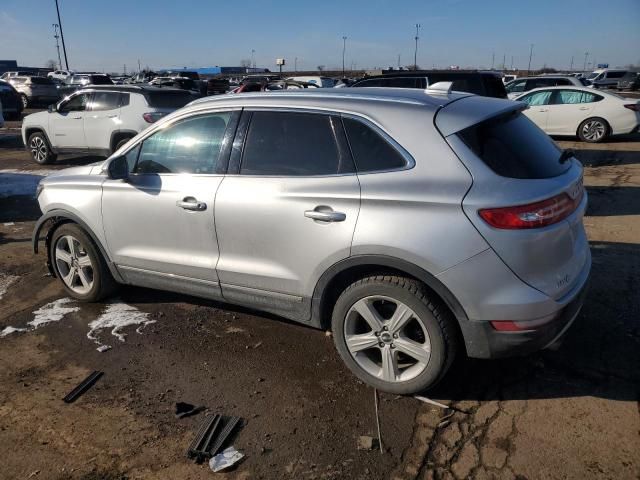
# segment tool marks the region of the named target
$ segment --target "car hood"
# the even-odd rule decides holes
[[[82,166],[73,167],[51,172],[46,178],[46,180],[55,180],[61,177],[80,176],[97,174],[101,172],[104,161],[100,161],[88,165]]]

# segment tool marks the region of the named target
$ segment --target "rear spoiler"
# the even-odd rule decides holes
[[[526,103],[473,95],[460,98],[453,101],[440,108],[436,114],[434,121],[436,127],[444,137],[456,133],[490,118],[514,111],[522,111],[528,106]]]

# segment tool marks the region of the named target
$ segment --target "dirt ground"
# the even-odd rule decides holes
[[[373,390],[356,380],[343,365],[333,347],[331,336],[267,315],[179,295],[134,288],[123,289],[110,304],[49,303],[65,298],[58,281],[46,276],[44,256],[31,254],[31,231],[40,211],[29,195],[0,196],[0,327],[22,328],[58,307],[59,321],[0,337],[0,479],[79,479],[399,479],[639,479],[640,470],[640,136],[631,136],[595,146],[559,139],[560,146],[574,148],[585,167],[585,179],[590,201],[586,223],[593,256],[591,289],[582,312],[559,349],[520,358],[491,361],[460,360],[437,391],[428,396],[452,407],[446,411],[411,398],[381,394],[380,411],[384,452],[356,449],[359,435],[376,436]],[[216,474],[186,458],[185,452],[205,414],[221,413],[243,417],[244,424],[232,444],[247,456],[232,472]],[[63,158],[46,170],[31,162],[18,136],[17,123],[0,130],[0,190],[16,182],[31,185],[46,171],[96,161],[92,158]],[[95,341],[87,337],[92,322],[102,318],[106,311],[125,306],[147,324],[122,328],[124,343],[111,333],[111,327],[91,331],[96,340],[113,348],[100,354]],[[60,400],[93,369],[106,372],[96,385],[72,405]],[[173,416],[178,400],[207,407],[207,411],[183,420]]]

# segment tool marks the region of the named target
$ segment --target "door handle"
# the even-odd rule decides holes
[[[77,120],[78,119],[82,119],[82,117],[80,116],[78,117],[71,117],[71,119]]]
[[[116,118],[119,116],[116,114],[112,115],[108,115],[108,118]]]
[[[589,107],[580,107],[579,110],[589,110]]]
[[[177,206],[186,210],[197,211],[202,211],[206,210],[207,206],[205,202],[198,201],[193,197],[185,197],[184,199],[176,202]]]
[[[546,112],[549,110],[547,109],[540,109],[539,112]]]
[[[304,216],[311,219],[324,222],[342,222],[347,218],[345,213],[333,211],[330,207],[323,206],[319,206],[312,210],[308,210],[304,212]]]

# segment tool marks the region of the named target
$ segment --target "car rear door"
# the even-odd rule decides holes
[[[111,137],[113,133],[118,131],[120,127],[120,110],[122,94],[118,92],[94,91],[85,114],[84,125],[86,141],[89,149],[93,149],[106,151],[110,151],[111,147]]]
[[[234,144],[229,170],[218,190],[215,214],[220,253],[217,269],[225,299],[246,304],[255,304],[267,309],[302,313],[307,306],[318,278],[328,267],[349,255],[360,203],[360,188],[339,117],[323,112],[269,111],[249,111],[245,109]]]
[[[552,96],[552,90],[541,90],[539,91],[532,92],[518,99],[520,101],[527,103],[529,107],[525,110],[524,114],[539,127],[546,132],[547,131],[549,106],[548,105]]]
[[[214,220],[214,204],[216,192],[224,175],[218,164],[228,153],[231,140],[225,142],[226,135],[234,131],[239,111],[216,111],[179,119],[151,133],[126,152],[131,173],[127,181],[107,180],[103,183],[102,211],[105,235],[111,255],[119,270],[130,283],[219,299],[220,291],[215,267],[219,255]]]
[[[51,113],[49,119],[50,140],[57,149],[71,149],[79,151],[86,151],[87,145],[84,130],[84,120],[87,106],[90,99],[90,93],[80,93],[72,96],[67,100],[62,102],[56,111]]]
[[[570,89],[555,89],[548,106],[548,112],[547,131],[549,134],[562,135],[576,135],[577,129],[581,122],[590,116],[594,108],[596,97],[601,99],[602,97],[589,92]]]

